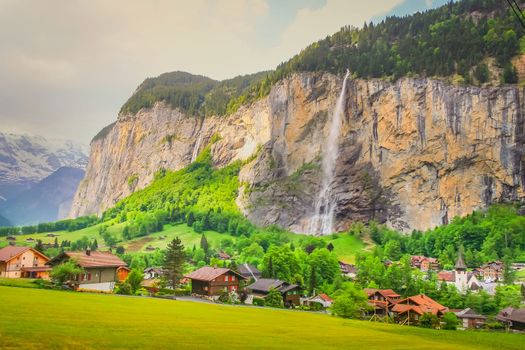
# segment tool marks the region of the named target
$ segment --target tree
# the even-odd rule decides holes
[[[142,271],[138,269],[132,269],[132,270],[128,275],[125,281],[125,282],[129,284],[130,288],[130,294],[135,294],[140,288],[144,278],[144,275]]]
[[[439,320],[437,316],[429,312],[426,312],[420,317],[419,322],[420,326],[424,328],[436,328],[439,324]]]
[[[35,245],[34,249],[42,253],[44,253],[44,247],[42,241],[43,240],[38,239]]]
[[[174,289],[178,284],[183,275],[183,266],[185,259],[184,251],[184,247],[180,239],[177,237],[169,243],[164,257],[163,264],[163,268],[165,272],[165,277],[169,285]]]
[[[482,63],[478,65],[477,65],[474,71],[474,75],[477,80],[482,84],[487,82],[489,78],[489,71],[488,67],[486,63]]]
[[[65,262],[58,265],[54,267],[50,273],[50,276],[54,284],[60,286],[64,284],[68,280],[72,279],[76,275],[83,273],[83,269],[79,266],[77,264],[74,260],[69,260]]]
[[[496,304],[499,309],[502,309],[509,306],[516,308],[520,306],[522,300],[520,286],[516,285],[500,285],[496,287],[496,293],[494,299]]]
[[[459,323],[459,321],[455,313],[451,312],[446,312],[443,316],[442,320],[444,324],[443,325],[443,329],[448,330],[456,330]]]
[[[331,252],[334,250],[334,246],[331,242],[327,245],[326,249]]]
[[[200,244],[200,248],[203,249],[204,252],[206,257],[210,256],[209,255],[209,245],[206,237],[203,232],[203,234],[201,236]]]
[[[268,293],[265,299],[265,305],[272,307],[276,307],[279,308],[283,307],[283,299],[281,294],[277,289],[273,288],[271,288]]]
[[[55,248],[59,248],[58,240],[55,236],[55,238],[53,246]]]
[[[513,65],[509,63],[510,64],[505,65],[503,73],[503,82],[509,84],[514,84],[518,82],[518,78],[516,69]]]
[[[363,290],[357,289],[354,284],[350,282],[343,283],[342,288],[337,291],[334,296],[334,301],[331,307],[331,310],[334,315],[344,318],[358,318],[362,316],[364,312],[369,308],[367,295],[365,294]]]

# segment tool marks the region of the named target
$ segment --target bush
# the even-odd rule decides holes
[[[448,330],[456,330],[459,323],[459,321],[455,313],[451,312],[446,312],[448,313],[445,313],[442,320],[443,322],[443,329]]]
[[[437,316],[429,312],[425,313],[419,320],[419,323],[421,327],[426,328],[436,328],[439,324],[439,320]]]
[[[252,305],[253,304],[255,306],[265,306],[265,300],[261,298],[255,298],[254,297]]]

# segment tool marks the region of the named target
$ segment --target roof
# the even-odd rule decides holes
[[[462,252],[460,250],[458,253],[458,257],[456,261],[455,268],[455,269],[460,270],[458,269],[463,269],[463,270],[467,269],[467,267],[464,261]]]
[[[364,290],[366,294],[367,292],[368,297],[377,293],[381,294],[383,297],[388,298],[394,298],[399,297],[401,296],[391,289],[381,289],[369,288],[365,288]]]
[[[525,323],[525,308],[516,309],[511,307],[508,307],[504,309],[500,311],[500,313],[495,318],[501,321],[509,321],[521,323]]]
[[[39,255],[47,260],[49,260],[49,258],[40,252],[30,247],[10,246],[8,246],[1,249],[0,250],[0,261],[9,261],[18,256],[31,249],[34,253]]]
[[[418,295],[409,297],[399,301],[392,310],[396,312],[396,306],[399,305],[417,306],[420,308],[411,308],[415,311],[420,311],[423,313],[429,312],[435,314],[439,312],[444,312],[448,311],[448,308],[440,304],[429,297],[423,294]],[[405,309],[405,307],[401,307]]]
[[[439,281],[442,281],[451,282],[455,282],[455,271],[439,271],[437,277]]]
[[[231,256],[228,254],[224,252],[219,252],[218,255],[219,258],[222,259],[226,260],[231,259]]]
[[[323,293],[322,293],[318,295],[320,296],[319,297],[323,300],[327,302],[332,302],[333,300],[327,295]]]
[[[109,252],[92,251],[88,254],[84,252],[65,252],[59,255],[47,263],[50,264],[58,263],[66,257],[70,259],[74,259],[78,264],[80,266],[84,268],[103,267],[115,267],[126,266],[128,265],[117,256]]]
[[[469,308],[467,308],[465,309],[455,313],[458,318],[463,318],[482,319],[486,319],[487,317],[476,313],[475,311]]]
[[[244,276],[256,277],[257,275],[259,276],[261,275],[261,271],[254,266],[246,263],[242,264],[238,267],[238,269],[239,273]]]
[[[185,277],[189,278],[193,280],[207,281],[211,281],[218,277],[227,273],[232,273],[244,279],[244,277],[238,273],[230,269],[226,268],[218,268],[207,266],[201,268],[185,276]]]
[[[266,293],[270,291],[270,289],[276,289],[282,293],[289,291],[298,287],[298,285],[293,284],[283,281],[276,279],[267,279],[263,278],[248,286],[247,288],[253,291],[265,292]]]

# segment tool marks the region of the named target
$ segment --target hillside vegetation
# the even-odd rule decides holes
[[[383,78],[395,80],[407,76],[453,78],[455,82],[479,85],[491,81],[513,84],[517,82],[517,72],[510,60],[525,47],[524,30],[507,4],[500,0],[463,0],[424,12],[402,17],[392,16],[378,23],[365,23],[362,28],[346,26],[336,33],[310,45],[288,61],[282,63],[273,71],[241,76],[220,82],[202,76],[181,72],[166,73],[154,78],[147,78],[121,109],[121,113],[137,113],[140,109],[151,107],[156,101],[165,101],[173,107],[195,116],[226,115],[236,111],[240,106],[267,95],[274,83],[296,72],[319,71],[343,74],[348,68],[355,78]]]
[[[520,349],[523,345],[523,337],[519,335],[475,332],[449,332],[364,321],[351,321],[319,314],[246,307],[225,306],[203,303],[63,292],[46,290],[0,287],[0,293],[6,302],[0,303],[0,348],[5,349],[17,348],[21,344],[30,349],[67,349],[71,348],[88,349],[171,349],[175,346],[180,349],[343,349],[347,347],[373,349],[459,349]]]

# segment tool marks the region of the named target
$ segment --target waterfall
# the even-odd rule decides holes
[[[203,135],[205,132],[204,126],[202,126],[200,131],[192,153],[191,163],[195,162],[196,158],[198,157],[199,151],[200,145],[201,147],[202,139]]]
[[[339,143],[340,131],[342,124],[342,119],[344,111],[346,84],[349,76],[348,69],[343,80],[343,85],[332,115],[328,138],[326,139],[322,161],[322,180],[321,189],[315,203],[315,211],[310,221],[310,234],[321,235],[329,234],[333,232],[333,222],[336,204],[332,194],[332,186],[335,176],[335,168],[339,152]]]

